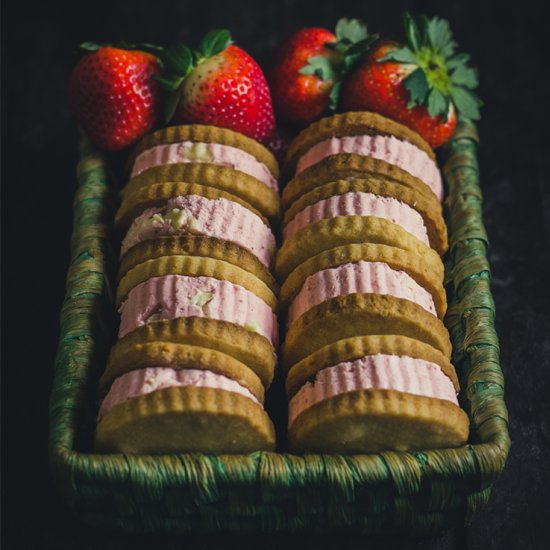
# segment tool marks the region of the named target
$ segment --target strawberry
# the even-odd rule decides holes
[[[280,45],[274,57],[269,77],[275,109],[278,117],[289,123],[303,126],[319,118],[327,111],[334,111],[337,105],[341,79],[353,66],[376,38],[367,34],[366,27],[358,20],[340,19],[336,25],[335,33],[323,28],[304,28],[296,32]]]
[[[400,122],[416,131],[434,148],[446,142],[453,134],[459,117],[478,119],[481,102],[472,91],[478,84],[476,72],[467,66],[468,54],[455,53],[456,44],[453,40],[449,24],[446,20],[435,17],[431,19],[421,16],[416,19],[405,13],[406,41],[404,45],[393,41],[382,41],[374,45],[370,52],[344,84],[341,97],[341,105],[344,110],[367,110],[374,111]]]
[[[242,133],[264,143],[274,134],[275,124],[271,95],[264,74],[254,59],[243,50],[232,43],[229,30],[213,30],[208,33],[202,41],[198,50],[193,50],[181,44],[165,51],[159,50],[158,54],[168,74],[164,77],[158,79],[170,93],[167,104],[166,121],[174,123],[195,123],[208,124],[228,128]]]
[[[108,46],[102,47],[92,43],[84,43],[81,47],[89,51],[80,60],[74,68],[69,78],[69,99],[72,110],[84,131],[95,144],[108,151],[120,150],[132,145],[155,126],[160,112],[161,91],[159,85],[152,77],[160,75],[160,67],[155,56],[147,52],[136,50],[127,50]]]

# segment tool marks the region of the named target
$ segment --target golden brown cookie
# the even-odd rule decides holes
[[[353,361],[369,355],[379,354],[405,356],[425,360],[440,366],[443,373],[452,380],[457,394],[460,388],[456,372],[452,364],[440,351],[428,344],[409,337],[391,334],[392,335],[379,335],[357,336],[338,340],[321,348],[294,365],[287,374],[286,383],[286,392],[289,399],[295,395],[304,383],[313,380],[318,372],[326,368],[345,362]]]
[[[297,214],[307,207],[334,196],[355,192],[370,193],[378,196],[394,198],[409,206],[421,215],[427,230],[430,244],[441,256],[448,250],[447,228],[443,218],[441,205],[433,193],[427,196],[419,194],[412,189],[377,177],[372,176],[364,178],[358,178],[350,180],[338,180],[321,185],[302,195],[284,212],[283,226],[287,225]]]
[[[111,452],[157,454],[191,452],[214,453],[248,453],[261,450],[275,450],[275,434],[273,424],[261,406],[249,398],[233,392],[210,388],[185,386],[168,388],[130,399],[114,407],[97,424],[95,442],[96,452]]]
[[[367,389],[350,392],[322,400],[300,413],[289,428],[288,437],[292,449],[297,452],[352,454],[373,453],[390,450],[406,451],[457,447],[467,443],[469,428],[469,419],[464,411],[449,401],[390,390]]]
[[[264,387],[258,376],[245,365],[233,357],[222,352],[194,345],[155,341],[127,346],[125,354],[117,353],[110,356],[105,370],[100,380],[99,389],[100,395],[104,395],[109,389],[114,380],[130,371],[150,367],[169,367],[175,370],[194,369],[211,371],[236,381],[242,386],[246,388],[263,404],[264,398]]]
[[[209,199],[226,199],[237,203],[251,211],[263,220],[264,224],[269,225],[268,220],[257,210],[248,203],[237,196],[212,186],[179,182],[180,183],[159,183],[137,189],[133,192],[126,195],[115,217],[115,229],[119,235],[124,235],[136,217],[142,214],[145,210],[150,208],[164,206],[170,198],[189,195],[197,195]]]
[[[153,167],[145,170],[131,179],[121,192],[121,198],[124,202],[128,196],[140,189],[161,183],[179,183],[198,184],[208,187],[213,187],[238,197],[261,213],[273,224],[277,224],[280,218],[280,200],[278,192],[268,187],[263,183],[252,176],[228,167],[205,163],[176,163]]]
[[[387,264],[393,269],[405,272],[432,295],[438,315],[442,318],[445,314],[447,307],[446,294],[441,281],[428,263],[422,260],[421,256],[403,249],[382,244],[354,243],[325,250],[301,263],[288,276],[281,287],[280,300],[281,310],[285,310],[300,290],[308,277],[322,270],[333,268],[349,263],[355,263],[360,261],[377,262],[383,262]]]
[[[285,163],[285,173],[293,174],[299,159],[302,155],[316,144],[331,138],[336,137],[368,135],[376,135],[393,136],[403,141],[407,141],[426,153],[434,161],[435,156],[433,151],[425,140],[418,134],[402,124],[376,113],[368,112],[347,112],[323,118],[311,124],[298,135],[292,142],[287,151]]]
[[[279,168],[276,159],[268,149],[253,139],[238,132],[229,129],[208,125],[192,124],[190,125],[170,126],[156,131],[145,136],[137,145],[132,155],[132,161],[141,153],[146,150],[159,145],[177,143],[185,141],[219,144],[237,148],[248,153],[267,166],[275,179],[279,179]]]
[[[257,374],[266,388],[270,385],[273,378],[276,365],[276,357],[273,347],[267,338],[259,334],[232,323],[209,318],[195,317],[185,317],[171,320],[162,320],[140,326],[117,341],[111,349],[109,361],[115,363],[124,363],[124,355],[140,352],[146,344],[153,342],[163,342],[185,344],[209,348],[229,355],[244,364]]]
[[[148,260],[168,256],[193,256],[208,257],[221,260],[242,268],[257,277],[267,285],[276,296],[279,292],[279,286],[269,271],[255,255],[235,243],[214,237],[190,235],[183,235],[179,236],[165,236],[140,242],[130,248],[121,260],[118,272],[119,281],[134,267]]]
[[[294,364],[323,347],[338,340],[355,336],[394,334],[417,339],[436,348],[449,358],[452,350],[448,332],[442,321],[413,302],[387,295],[355,293],[330,299],[309,309],[289,326],[281,350],[281,362],[285,370],[289,370]]]
[[[277,298],[268,286],[255,276],[242,268],[223,260],[213,258],[196,256],[173,255],[147,260],[131,269],[121,280],[117,289],[117,308],[127,297],[129,292],[135,287],[153,277],[161,277],[167,275],[182,275],[195,277],[204,276],[227,281],[240,286],[253,293],[264,301],[275,312],[277,308]]]
[[[385,181],[409,188],[429,201],[437,200],[429,186],[422,181],[397,166],[378,159],[361,155],[343,153],[326,157],[319,162],[310,166],[295,176],[284,188],[282,194],[282,204],[284,209],[289,208],[294,201],[304,194],[319,186],[341,179],[363,179],[372,177],[381,179]]]
[[[363,243],[381,244],[401,248],[419,256],[422,262],[426,263],[437,279],[442,282],[444,274],[444,266],[437,252],[399,226],[385,219],[367,216],[339,216],[332,218],[324,219],[304,227],[289,239],[285,240],[277,254],[275,264],[275,274],[279,281],[283,282],[293,270],[308,259],[326,250],[350,244]]]

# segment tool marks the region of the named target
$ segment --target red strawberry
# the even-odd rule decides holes
[[[405,13],[406,45],[391,41],[383,41],[374,46],[367,57],[349,77],[343,86],[341,104],[344,110],[368,110],[377,112],[402,123],[416,131],[433,147],[441,146],[453,135],[457,121],[457,115],[472,119],[478,119],[481,102],[472,91],[477,85],[477,75],[472,68],[467,67],[468,55],[455,53],[455,47],[448,21],[434,17],[428,20],[424,15],[416,19]]]
[[[278,117],[292,124],[305,125],[319,118],[326,112],[335,109],[337,105],[340,81],[376,38],[367,36],[366,27],[357,20],[340,19],[337,23],[334,34],[329,30],[321,28],[303,28],[292,35],[277,49],[269,76],[275,109]]]
[[[169,73],[167,78],[160,79],[166,88],[172,92],[167,111],[167,120],[176,123],[196,123],[209,124],[227,128],[240,132],[260,141],[265,141],[271,137],[275,128],[275,122],[270,92],[264,75],[258,64],[242,49],[232,44],[229,30],[215,30],[208,33],[203,40],[198,51],[191,51],[187,46],[179,45],[159,55]]]
[[[133,144],[153,128],[158,119],[161,93],[160,85],[151,78],[160,74],[160,67],[155,56],[142,51],[103,47],[86,42],[82,47],[89,50],[75,66],[69,80],[69,101],[79,123],[90,139],[101,148],[111,151],[123,149]]]

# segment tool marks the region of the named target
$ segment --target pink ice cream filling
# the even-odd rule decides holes
[[[150,168],[162,165],[178,163],[209,163],[221,166],[229,167],[247,174],[259,180],[271,189],[278,191],[278,183],[266,165],[257,160],[254,156],[236,147],[214,143],[184,141],[178,143],[158,145],[141,153],[135,160],[131,174],[133,177]]]
[[[457,395],[452,381],[446,376],[438,365],[422,359],[395,355],[378,354],[365,356],[354,361],[344,362],[324,369],[318,372],[314,381],[305,383],[289,402],[289,427],[301,413],[317,403],[332,397],[357,390],[370,389],[392,390],[421,396],[446,400],[458,405]]]
[[[397,166],[426,183],[436,195],[441,202],[443,198],[443,189],[441,175],[436,163],[429,157],[427,153],[409,142],[400,140],[393,136],[375,135],[361,135],[359,136],[334,137],[316,144],[299,159],[296,170],[296,174],[317,163],[329,156],[348,153],[356,154],[375,158]]]
[[[100,407],[97,420],[99,421],[116,406],[125,402],[130,399],[149,394],[156,391],[172,387],[188,387],[211,388],[233,392],[245,396],[261,406],[257,398],[246,388],[237,382],[225,376],[207,370],[193,369],[174,370],[168,367],[149,367],[128,372],[115,380]]]
[[[140,326],[157,321],[196,316],[230,322],[241,326],[250,331],[258,333],[265,337],[275,346],[278,338],[278,328],[276,315],[267,304],[253,293],[240,286],[226,281],[204,276],[194,277],[180,275],[168,275],[160,277],[153,277],[133,288],[119,310],[121,317],[119,332],[119,339]]]
[[[121,258],[133,246],[143,241],[161,236],[181,234],[191,234],[215,237],[234,242],[254,254],[268,268],[275,251],[275,238],[270,228],[254,213],[236,202],[222,198],[208,199],[198,195],[186,195],[169,199],[164,207],[149,208],[134,220],[121,245]]]
[[[371,216],[385,219],[400,226],[407,231],[429,246],[429,240],[426,227],[422,217],[419,213],[408,205],[394,198],[381,196],[365,192],[350,192],[340,195],[332,196],[305,207],[284,227],[283,232],[284,239],[289,239],[306,226],[324,219],[332,218],[338,216]]]
[[[432,295],[418,284],[412,277],[403,271],[395,270],[383,262],[374,262],[361,261],[354,263],[349,263],[317,272],[307,278],[302,287],[290,305],[288,312],[288,323],[290,324],[314,306],[335,297],[355,293],[369,293],[389,295],[400,298],[409,300],[419,305],[433,315],[437,315]]]

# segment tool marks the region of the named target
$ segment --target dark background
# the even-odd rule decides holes
[[[95,2],[3,1],[2,6],[2,467],[2,548],[57,549],[227,547],[349,548],[460,549],[542,548],[550,539],[550,320],[550,267],[549,89],[548,34],[540,4],[518,1],[512,9],[495,2],[465,1],[372,2],[280,0],[276,2],[229,1]],[[235,40],[263,64],[278,41],[302,26],[332,26],[340,16],[364,17],[371,30],[396,34],[401,28],[400,14],[406,9],[449,18],[461,49],[473,53],[473,63],[480,68],[483,111],[480,154],[485,221],[491,243],[490,256],[493,272],[493,285],[513,446],[505,472],[495,486],[488,510],[478,515],[471,526],[432,539],[387,541],[362,537],[190,536],[167,540],[157,536],[127,538],[86,528],[72,517],[50,482],[47,459],[48,420],[47,409],[65,277],[68,262],[77,151],[77,127],[66,105],[66,77],[78,56],[77,45],[84,40],[170,43],[178,39],[195,44],[210,27],[231,28]]]

